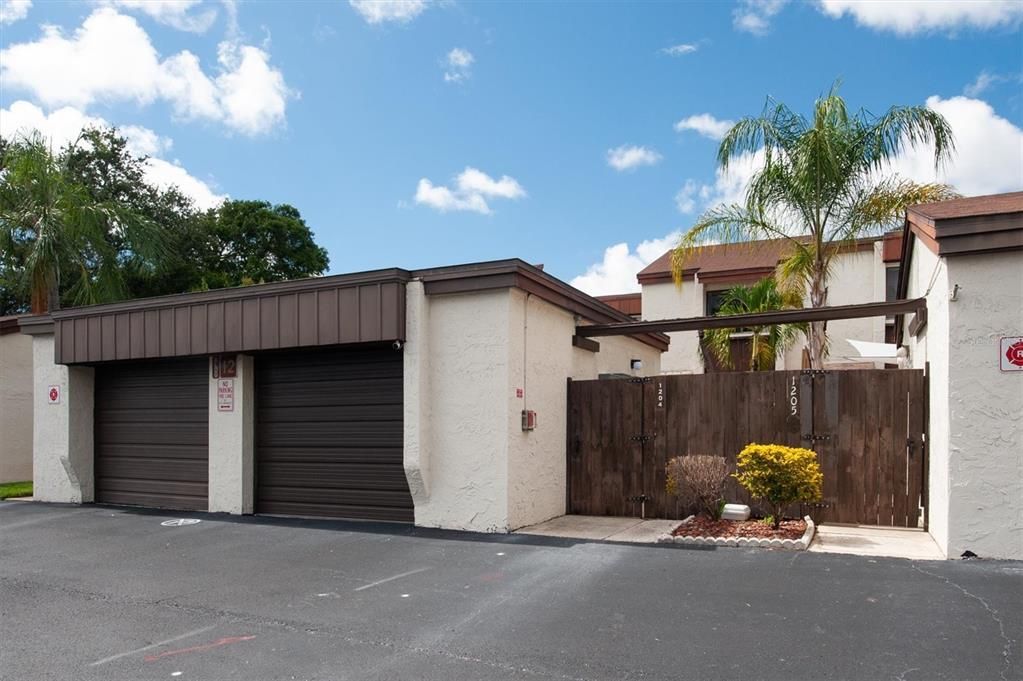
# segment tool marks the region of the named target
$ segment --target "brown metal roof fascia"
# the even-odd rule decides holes
[[[641,285],[646,284],[673,283],[674,279],[670,270],[637,275],[637,280]],[[697,268],[683,270],[682,277],[683,280],[692,280],[697,272]]]
[[[803,322],[861,318],[891,315],[919,310],[926,307],[926,299],[918,299],[816,308],[806,308],[739,315],[716,316],[584,326],[577,326],[576,334],[583,337],[592,337],[657,332],[668,333],[680,331],[694,331],[718,328],[731,328]]]
[[[422,280],[427,295],[469,292],[507,288],[518,288],[571,312],[586,320],[597,323],[607,323],[632,321],[628,315],[519,259],[504,260],[413,271],[412,276]],[[670,340],[665,334],[640,334],[637,339],[661,351],[667,350]]]
[[[907,223],[911,231],[934,252],[939,255],[952,255],[971,254],[1023,249],[1023,212],[976,215],[942,219],[933,219],[911,208],[907,212]]]
[[[18,317],[18,326],[21,333],[28,335],[44,335],[54,333],[54,322],[50,314],[39,314],[35,315],[26,315]]]
[[[53,313],[56,363],[72,364],[257,351],[320,346],[405,340],[405,285],[410,275],[404,270],[394,269],[135,300],[63,310]]]
[[[19,316],[6,316],[4,317],[0,317],[0,336],[17,333],[20,329],[19,320]]]
[[[404,282],[409,280],[410,274],[407,270],[396,268],[386,269],[251,285],[127,300],[118,302],[66,308],[52,313],[55,320],[94,314],[140,310],[185,304],[191,305],[199,303],[258,297],[271,294],[297,292],[394,280]]]

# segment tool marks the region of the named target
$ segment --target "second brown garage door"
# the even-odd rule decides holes
[[[208,360],[203,357],[198,359],[168,360],[102,365],[95,369],[95,497],[98,502],[172,509],[203,510],[207,509],[208,455]]]
[[[413,522],[413,504],[403,469],[402,374],[402,352],[390,349],[310,351],[260,356],[256,360],[256,513],[354,518]]]

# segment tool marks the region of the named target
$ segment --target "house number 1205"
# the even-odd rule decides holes
[[[798,412],[798,394],[795,375],[791,379],[789,404],[791,408],[791,415],[795,416]]]

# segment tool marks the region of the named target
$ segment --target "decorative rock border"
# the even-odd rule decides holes
[[[687,537],[665,534],[658,536],[657,543],[666,544],[670,543],[686,545],[707,546],[752,547],[791,550],[806,550],[812,541],[815,533],[815,524],[808,514],[804,518],[806,528],[801,538],[796,540],[790,539],[766,538],[728,537]],[[689,516],[681,522],[680,526],[690,522],[694,516]]]

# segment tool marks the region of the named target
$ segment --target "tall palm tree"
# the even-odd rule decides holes
[[[694,249],[711,240],[730,243],[777,238],[786,239],[792,249],[780,265],[778,275],[784,288],[797,283],[807,291],[812,308],[827,305],[829,276],[834,256],[855,239],[880,233],[902,221],[907,206],[958,196],[951,187],[940,184],[919,184],[885,172],[892,160],[904,151],[922,144],[933,144],[936,168],[949,159],[955,149],[951,128],[941,115],[924,107],[893,107],[879,118],[863,110],[850,114],[837,86],[816,100],[811,120],[770,99],[759,117],[742,119],[731,128],[722,141],[718,153],[718,165],[725,171],[736,157],[763,156],[763,167],[753,175],[743,203],[717,206],[705,212],[681,239],[673,254],[672,267],[676,281],[681,283],[683,270]],[[827,347],[825,322],[810,323],[808,346],[811,368],[821,368]]]
[[[738,285],[726,290],[717,315],[747,314],[803,307],[803,296],[797,289],[780,289],[773,277],[767,277],[750,286]],[[750,368],[755,371],[773,369],[778,355],[785,352],[805,330],[805,324],[776,324],[774,325],[748,327],[752,335],[750,341]],[[703,334],[704,347],[712,353],[721,365],[732,367],[732,336],[737,330],[732,328],[706,330]]]
[[[72,181],[60,157],[54,154],[45,138],[36,132],[5,145],[0,156],[0,250],[5,253],[5,266],[20,272],[18,286],[28,291],[32,313],[44,313],[59,306],[62,292],[73,305],[115,300],[123,296],[122,264],[113,236],[130,244],[132,257],[155,255],[162,245],[160,230],[118,204],[94,201],[85,187]]]

